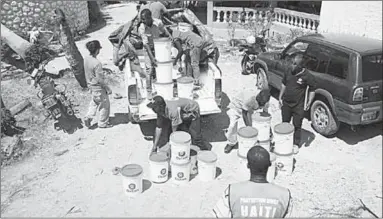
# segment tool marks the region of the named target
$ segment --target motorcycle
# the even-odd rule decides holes
[[[31,75],[32,81],[28,80],[28,84],[33,84],[36,88],[38,85],[41,89],[37,94],[43,105],[46,110],[46,116],[51,117],[57,121],[54,124],[54,128],[57,130],[63,129],[64,133],[70,128],[69,124],[63,126],[64,123],[60,125],[60,121],[64,119],[73,119],[75,118],[71,103],[69,99],[65,96],[66,90],[66,85],[57,85],[46,73],[45,68],[46,64],[51,60],[49,59],[40,64],[39,67],[34,69]]]
[[[262,53],[267,51],[267,45],[265,37],[266,33],[267,30],[263,30],[261,36],[255,37],[255,42],[248,42],[244,44],[239,45],[239,51],[242,52],[243,57],[241,61],[242,73],[244,75],[248,75],[254,73],[253,71],[253,67],[258,54]]]

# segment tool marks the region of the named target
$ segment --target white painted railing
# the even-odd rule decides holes
[[[258,16],[261,20],[266,21],[268,14],[272,12],[268,9],[258,8],[260,9],[255,9],[235,7],[213,7],[213,18],[212,25],[219,28],[221,27],[225,28],[228,23],[247,23]],[[311,14],[300,12],[279,8],[274,8],[273,24],[276,24],[286,26],[290,28],[297,28],[316,31],[318,27],[319,23],[319,16]]]

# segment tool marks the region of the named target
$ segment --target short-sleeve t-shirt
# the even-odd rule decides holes
[[[146,24],[141,23],[138,29],[138,32],[142,39],[143,43],[144,44],[148,45],[152,48],[154,48],[154,44],[153,39],[160,38],[161,34],[165,33],[164,25],[163,24],[161,20],[153,18],[153,23],[151,27],[144,25]]]
[[[181,124],[182,124],[184,118],[188,118],[191,116],[195,118],[199,117],[200,111],[199,105],[196,101],[184,98],[180,98],[176,100],[166,101],[165,117],[161,116],[158,116],[157,121],[157,127],[162,128],[164,127],[164,121],[166,118],[171,120],[172,127],[173,126],[177,126]]]
[[[167,10],[165,6],[160,2],[152,2],[145,5],[142,5],[140,9],[140,14],[143,9],[148,9],[151,11],[153,19],[161,19],[161,16],[162,14],[167,12]]]
[[[230,108],[237,111],[237,112],[241,112],[242,110],[249,111],[254,111],[258,109],[259,107],[259,105],[256,99],[256,97],[259,92],[259,90],[254,91],[246,90],[247,91],[242,91],[232,99],[230,104],[229,107]]]

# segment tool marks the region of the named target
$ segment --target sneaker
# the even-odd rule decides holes
[[[104,126],[98,126],[98,128],[110,128],[114,126],[112,124],[108,124]]]
[[[224,152],[227,154],[231,152],[238,144],[238,143],[234,145],[227,144],[225,148],[224,147]]]
[[[85,118],[87,119],[83,119],[85,120],[83,121],[86,127],[89,128],[91,127],[91,123],[92,119],[90,118]]]

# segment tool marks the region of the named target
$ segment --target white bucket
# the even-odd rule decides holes
[[[161,83],[172,83],[173,81],[173,61],[169,60],[171,61],[161,62],[157,61],[156,74],[156,82]]]
[[[153,153],[149,158],[150,174],[151,181],[155,183],[163,183],[167,181],[168,180],[169,166],[169,160],[167,154],[163,152]]]
[[[268,169],[267,174],[267,180],[270,184],[271,183],[274,181],[276,173],[276,155],[274,153],[270,153],[270,159],[271,165]]]
[[[170,136],[171,154],[171,162],[177,164],[182,164],[189,163],[190,161],[190,155],[191,137],[189,133],[181,131],[175,131],[177,132],[173,132]]]
[[[200,150],[200,148],[194,145],[191,145],[190,154],[190,159],[191,163],[190,168],[191,168],[190,173],[191,175],[195,175],[198,174],[197,159],[197,154]]]
[[[271,141],[269,140],[264,141],[260,141],[258,140],[255,145],[258,145],[262,147],[268,151],[269,152],[270,152],[271,146]]]
[[[289,154],[293,152],[293,144],[294,126],[289,123],[281,123],[273,127],[275,128],[274,129],[273,139],[274,143],[274,153],[279,154]]]
[[[238,130],[238,156],[244,158],[248,157],[247,156],[247,152],[255,145],[257,141],[258,131],[257,129],[253,127],[247,126],[248,127],[243,127]]]
[[[159,149],[159,152],[167,153],[166,154],[169,160],[171,159],[171,148],[169,143],[166,144]],[[168,172],[171,172],[170,162],[168,162]]]
[[[133,197],[143,192],[143,169],[140,165],[134,164],[129,164],[127,165],[126,165],[120,169],[120,173],[123,178],[123,185],[124,193],[128,196]]]
[[[178,184],[182,184],[186,183],[190,181],[190,161],[186,162],[188,163],[181,164],[171,163],[171,169],[173,182],[177,183]]]
[[[270,139],[270,127],[271,115],[268,113],[264,112],[258,113],[260,112],[254,112],[252,116],[252,126],[256,128],[258,131],[258,140],[261,141],[265,141]]]
[[[192,31],[193,29],[192,25],[184,22],[179,22],[178,25],[178,30],[182,32]]]
[[[168,38],[158,38],[153,40],[154,43],[155,57],[156,58],[158,62],[166,62],[171,61],[171,53],[172,43],[170,39]]]
[[[177,80],[177,89],[178,97],[181,98],[193,99],[194,80],[192,77],[191,77],[182,77],[178,79]]]
[[[282,176],[291,175],[291,174],[293,170],[294,155],[293,153],[287,154],[281,154],[275,153],[276,157],[276,162],[277,176]]]
[[[161,83],[155,82],[154,84],[154,88],[157,93],[157,95],[162,96],[165,100],[169,100],[173,99],[174,95],[174,90],[173,85],[174,87],[173,83]]]
[[[202,181],[207,181],[214,180],[216,177],[216,168],[217,156],[214,152],[210,151],[200,151],[197,156],[198,164],[198,175],[197,177]]]

